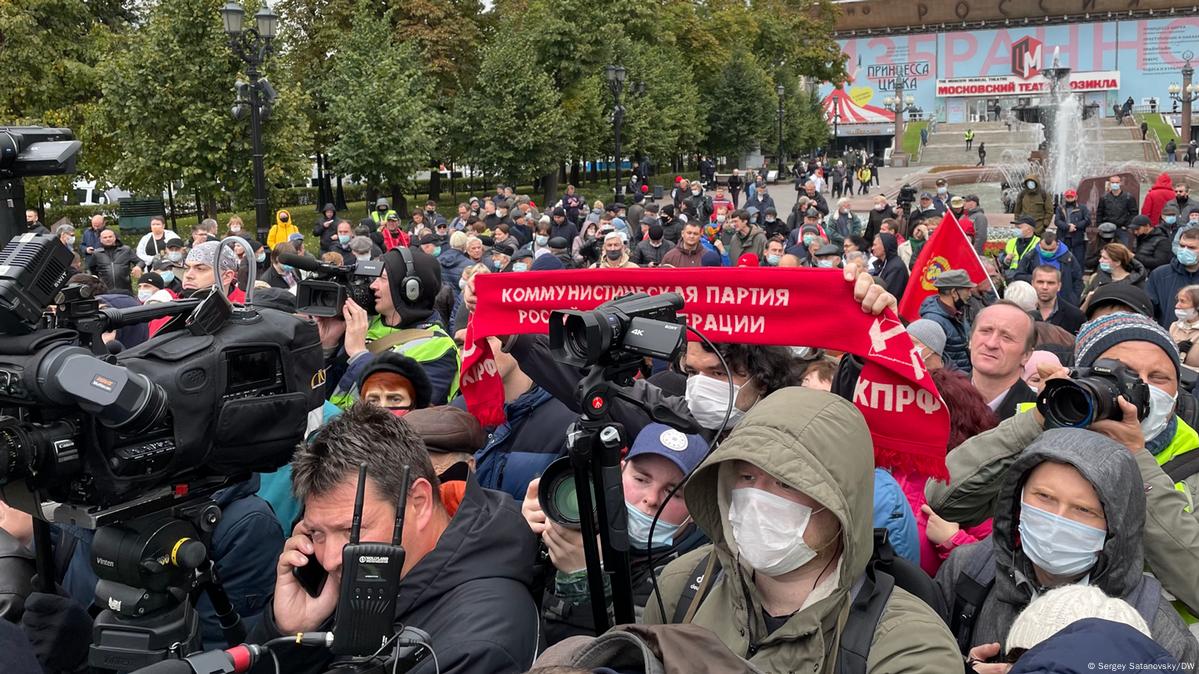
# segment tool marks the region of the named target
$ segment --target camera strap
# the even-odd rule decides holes
[[[403,345],[421,339],[431,339],[438,336],[434,331],[424,328],[412,328],[399,330],[371,342],[366,346],[369,352],[376,355],[390,350],[397,346]]]

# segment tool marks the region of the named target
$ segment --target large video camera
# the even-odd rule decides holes
[[[1116,398],[1122,396],[1136,408],[1138,420],[1143,420],[1149,412],[1150,396],[1148,385],[1141,380],[1136,372],[1129,369],[1119,361],[1111,359],[1099,359],[1089,368],[1075,368],[1070,371],[1070,379],[1047,379],[1036,403],[1038,410],[1045,419],[1045,428],[1069,427],[1084,428],[1097,421],[1108,419],[1119,421],[1123,420],[1123,413]]]
[[[292,315],[262,307],[231,311],[223,322],[199,318],[115,356],[108,355],[99,333],[160,316],[205,312],[205,301],[218,306],[226,300],[218,292],[205,298],[123,310],[104,308],[82,286],[62,290],[72,260],[70,252],[51,237],[22,234],[0,250],[0,363],[0,490],[7,502],[41,517],[40,504],[23,497],[22,492],[79,509],[69,519],[89,527],[122,519],[100,515],[132,498],[143,500],[149,492],[206,477],[242,476],[283,466],[306,431],[308,414],[323,404],[322,355],[315,325]],[[56,328],[44,327],[42,308],[53,303]]]
[[[912,204],[916,201],[917,195],[917,189],[913,187],[909,184],[905,183],[901,187],[897,195],[896,200],[897,205],[905,211],[909,211]]]
[[[287,253],[279,255],[279,262],[305,271],[314,272],[314,276],[300,281],[297,287],[297,312],[320,317],[340,317],[347,298],[351,299],[371,315],[375,315],[375,296],[369,285],[384,272],[383,262],[376,260],[360,260],[354,265],[339,266],[321,262],[309,257]]]

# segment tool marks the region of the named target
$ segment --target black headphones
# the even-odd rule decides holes
[[[400,282],[400,288],[401,296],[409,302],[416,302],[422,292],[422,284],[419,278],[415,274],[415,265],[413,255],[407,246],[397,246],[396,248],[399,252],[405,266],[405,276]]]

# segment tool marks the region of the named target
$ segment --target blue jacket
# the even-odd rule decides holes
[[[946,335],[946,342],[943,354],[943,358],[968,375],[972,372],[968,348],[969,342],[969,327],[963,318],[952,317],[944,304],[940,302],[936,294],[923,299],[919,309],[920,317],[931,320],[939,325]]]
[[[1199,270],[1193,273],[1188,271],[1175,257],[1169,264],[1156,268],[1150,274],[1145,289],[1154,306],[1155,318],[1164,329],[1169,330],[1170,325],[1175,321],[1174,308],[1178,291],[1187,285],[1199,284]]]
[[[454,292],[456,297],[460,291],[459,282],[463,271],[473,264],[471,260],[462,253],[457,250],[444,245],[442,250],[437,259],[441,267],[441,275],[443,284],[448,285]]]
[[[89,225],[83,228],[83,233],[81,237],[80,248],[80,252],[81,261],[86,262],[91,256],[86,253],[86,249],[90,247],[98,251],[102,246],[101,246],[99,233]]]
[[[1034,247],[1020,260],[1014,279],[1032,283],[1032,274],[1036,267],[1045,265],[1057,268],[1061,274],[1061,288],[1057,296],[1073,306],[1080,306],[1083,285],[1081,264],[1070,251],[1068,246],[1059,240],[1057,250],[1048,258],[1043,255],[1039,245]]]
[[[542,474],[548,465],[566,453],[566,430],[579,417],[541,387],[535,386],[515,400],[505,404],[506,421],[491,432],[487,444],[475,454],[476,476],[481,486],[505,492],[518,501],[524,498],[529,482]]]
[[[1008,674],[1088,674],[1094,671],[1126,671],[1128,663],[1136,663],[1144,671],[1187,671],[1179,668],[1179,661],[1160,645],[1131,626],[1098,618],[1086,618],[1074,622],[1029,650],[1019,658]]]
[[[274,513],[266,502],[255,494],[260,485],[256,475],[248,481],[217,491],[212,498],[222,510],[222,517],[213,534],[211,554],[223,586],[249,632],[257,622],[274,589],[276,562],[283,549],[284,536]],[[63,526],[64,539],[71,536],[77,539],[61,584],[70,596],[84,606],[89,606],[95,601],[95,589],[98,579],[91,565],[91,541],[95,531]],[[201,622],[201,634],[204,649],[228,648],[208,594],[202,594],[196,606]]]
[[[882,468],[876,468],[873,488],[874,494],[873,528],[887,528],[889,541],[895,553],[919,566],[919,548],[917,522],[910,505],[901,487],[891,474]]]

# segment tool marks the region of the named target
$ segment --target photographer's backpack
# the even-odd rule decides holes
[[[895,554],[889,543],[887,528],[875,528],[874,533],[874,549],[865,570],[860,587],[853,597],[848,619],[840,638],[840,649],[837,665],[837,674],[865,674],[868,655],[879,622],[894,588],[898,586],[928,604],[937,615],[944,620],[946,612],[937,587],[932,579],[917,565]],[[672,616],[671,624],[689,624],[721,573],[720,565],[715,555],[709,554],[702,558],[693,570]]]

